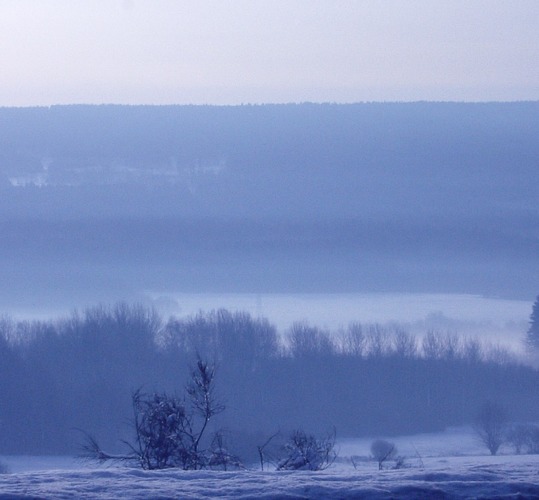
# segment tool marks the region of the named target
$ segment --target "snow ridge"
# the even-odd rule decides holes
[[[334,499],[443,498],[455,499],[474,498],[496,499],[513,498],[539,499],[539,455],[526,456],[478,457],[442,457],[426,459],[424,469],[414,468],[379,471],[371,469],[374,463],[367,462],[360,471],[342,464],[324,472],[196,471],[165,470],[149,471],[122,468],[63,470],[7,474],[0,477],[0,499],[26,498],[85,499],[109,499],[224,498],[247,499],[301,498]]]

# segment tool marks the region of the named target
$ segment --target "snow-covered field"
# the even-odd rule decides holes
[[[26,457],[5,457],[1,459],[13,472],[0,476],[0,498],[89,498],[102,499],[215,498],[364,498],[368,499],[393,498],[504,498],[539,499],[539,455],[511,455],[509,449],[502,450],[502,455],[495,457],[487,456],[469,429],[452,429],[444,433],[402,437],[394,440],[401,454],[406,455],[406,469],[377,471],[377,464],[368,459],[370,440],[342,439],[339,444],[339,459],[330,469],[320,472],[282,472],[253,470],[228,472],[220,471],[145,471],[120,467],[98,467],[84,464],[72,459],[41,459]],[[63,460],[66,468],[60,468]]]

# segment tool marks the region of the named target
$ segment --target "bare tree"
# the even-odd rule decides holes
[[[469,337],[464,339],[461,349],[462,351],[462,358],[466,361],[471,364],[475,364],[480,363],[484,355],[483,350],[483,346],[477,338]]]
[[[422,348],[423,356],[427,359],[433,360],[440,359],[443,355],[443,348],[441,336],[439,332],[433,330],[429,330],[425,335],[422,340]]]
[[[496,455],[500,447],[506,439],[506,428],[508,420],[507,413],[504,407],[497,403],[490,401],[486,401],[481,407],[477,416],[474,428],[481,441],[488,449],[492,455]]]
[[[390,335],[387,329],[379,324],[368,325],[366,337],[366,348],[367,356],[371,358],[380,358],[389,355],[392,349],[392,344]]]
[[[539,454],[539,426],[532,424],[515,424],[507,431],[507,441],[513,446],[517,455],[523,452],[531,454]]]
[[[450,332],[446,332],[441,338],[442,348],[442,358],[448,361],[452,361],[459,357],[461,349],[461,340],[459,336],[455,333]]]
[[[501,366],[505,366],[517,363],[517,357],[506,347],[498,343],[488,343],[484,345],[484,360],[486,363],[490,363]]]
[[[429,330],[423,338],[422,343],[422,350],[424,358],[433,360],[438,359],[451,361],[462,355],[461,340],[457,334],[449,332],[444,333],[437,331]]]
[[[288,332],[289,353],[296,358],[314,357],[319,358],[336,353],[336,347],[328,332],[317,327],[311,326],[305,322],[294,322]]]
[[[507,440],[514,448],[515,454],[521,454],[528,442],[529,430],[528,426],[524,424],[516,424],[511,427],[507,432]]]
[[[376,439],[371,445],[371,451],[372,457],[376,460],[378,464],[379,470],[383,470],[383,463],[396,457],[397,449],[394,443],[381,439]]]
[[[529,425],[528,443],[527,441],[528,449],[528,453],[533,454],[539,454],[539,426],[535,425]]]
[[[341,332],[340,341],[341,339],[341,350],[343,354],[355,357],[361,357],[364,355],[366,339],[363,330],[362,324],[358,322],[351,322],[346,330]]]
[[[331,465],[335,460],[337,455],[335,451],[335,431],[322,438],[318,438],[301,430],[296,430],[291,435],[284,447],[286,455],[278,464],[277,470],[307,470],[316,471],[325,469]]]
[[[393,351],[396,356],[400,358],[405,358],[410,359],[416,357],[418,348],[417,343],[416,337],[405,330],[401,328],[396,328],[393,335]]]

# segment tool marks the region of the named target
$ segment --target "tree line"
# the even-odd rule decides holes
[[[539,420],[539,402],[536,396],[539,371],[521,363],[505,349],[451,333],[429,331],[419,338],[399,327],[353,323],[339,332],[331,332],[304,322],[295,323],[285,332],[279,332],[268,319],[252,317],[249,313],[217,310],[182,318],[163,319],[155,310],[144,306],[123,303],[92,307],[62,318],[45,321],[17,321],[5,316],[0,322],[0,453],[73,453],[78,451],[82,438],[79,428],[97,437],[104,447],[114,452],[120,440],[128,438],[134,391],[175,394],[180,390],[195,359],[207,359],[217,368],[216,388],[228,408],[213,424],[233,436],[241,457],[256,456],[256,446],[275,432],[304,428],[308,432],[323,433],[334,426],[340,436],[385,435],[427,431],[472,422],[482,401],[498,400],[512,411],[511,419],[522,422]]]

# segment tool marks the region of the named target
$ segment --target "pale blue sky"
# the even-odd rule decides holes
[[[0,0],[0,106],[47,105],[58,103],[130,103],[135,104],[204,103],[225,104],[275,102],[330,102],[437,100],[461,100],[474,101],[539,99],[539,0],[127,0]]]

